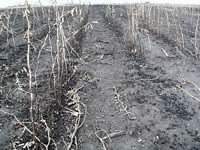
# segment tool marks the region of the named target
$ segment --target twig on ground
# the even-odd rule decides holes
[[[117,91],[116,87],[112,87],[114,88],[115,96],[115,100],[117,105],[119,103],[121,108],[120,111],[123,111],[127,114],[129,119],[132,120],[137,119],[135,117],[131,117],[130,114],[133,114],[127,110],[127,106],[126,106],[123,104],[125,103],[120,100],[120,96]]]
[[[102,144],[104,150],[107,150],[104,140],[98,135],[98,132],[95,132],[96,137],[97,137]]]
[[[166,56],[169,57],[169,56],[166,51],[162,48],[161,49]]]
[[[184,92],[188,95],[194,99],[198,101],[200,101],[200,99],[196,97],[187,91],[183,88],[182,89],[182,85],[190,84],[194,86],[199,92],[200,90],[200,88],[197,86],[198,85],[193,82],[188,80],[183,80],[183,83],[179,84],[181,85],[176,85],[177,88]]]
[[[97,37],[96,41],[102,43],[109,44],[109,42],[98,38]]]
[[[184,89],[179,85],[176,85],[177,88],[184,92],[188,95],[194,99],[198,101],[200,101],[200,99],[194,96]]]
[[[103,129],[101,129],[103,133],[104,132],[106,135],[107,139],[111,140],[109,141],[112,142],[112,141],[109,134]],[[104,140],[103,137],[102,139]]]
[[[51,143],[51,141],[52,141],[55,147],[55,150],[57,150],[57,146],[54,140],[52,139],[50,135],[50,131],[51,131],[47,124],[46,120],[42,119],[41,122],[44,123],[45,130],[47,133],[47,140],[48,138],[47,144],[44,144],[35,133],[30,130],[25,124],[28,124],[26,123],[30,124],[31,123],[32,125],[32,122],[28,123],[30,122],[21,122],[17,117],[17,116],[12,113],[6,112],[6,111],[1,109],[0,112],[4,113],[5,114],[13,117],[17,123],[18,124],[22,127],[23,127],[25,132],[26,130],[29,134],[33,136],[36,141],[45,147],[45,150],[48,150]],[[27,142],[27,143],[22,144],[23,147],[28,148],[29,148],[30,145],[31,144]],[[36,124],[39,124],[35,122],[33,122]],[[34,144],[36,143],[31,143]]]
[[[198,85],[193,82],[188,80],[184,80],[185,83],[189,83],[196,87],[200,92],[200,87],[196,86]]]
[[[138,80],[142,81],[151,81],[159,79],[158,75],[157,77],[153,78],[141,79]]]
[[[81,60],[83,60],[84,64],[87,64],[85,65],[89,64],[102,60],[104,56],[104,54],[103,54],[97,59],[93,60],[89,62],[85,62],[82,58]]]
[[[1,109],[0,111],[5,114],[13,117],[20,126],[24,127],[24,131],[25,130],[33,136],[34,136],[35,139],[44,146],[45,146],[45,144],[41,142],[41,140],[34,134],[36,133],[34,133],[25,125],[16,117],[17,116],[13,114],[5,111]]]
[[[125,131],[119,131],[111,133],[106,136],[105,136],[102,138],[103,140],[110,139],[111,141],[111,137],[112,138],[126,134]]]

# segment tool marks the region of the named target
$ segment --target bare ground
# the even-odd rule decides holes
[[[86,85],[80,92],[83,102],[88,106],[85,123],[78,133],[80,150],[94,150],[101,149],[105,146],[108,150],[139,150],[154,150],[158,149],[167,150],[171,149],[182,150],[196,150],[200,148],[199,131],[199,102],[189,96],[185,92],[175,87],[181,84],[183,79],[194,82],[198,85],[200,75],[198,61],[187,56],[175,47],[170,46],[161,39],[157,39],[154,34],[150,35],[151,45],[149,48],[148,39],[144,38],[142,40],[145,52],[144,58],[136,59],[132,50],[128,50],[123,42],[123,37],[120,37],[114,32],[108,28],[109,24],[106,22],[101,14],[101,7],[92,7],[89,17],[89,21],[99,21],[94,27],[87,32],[86,37],[83,43],[83,56],[87,57],[87,63],[83,65],[79,68],[83,73],[84,80],[79,82],[80,85],[86,83]],[[189,84],[185,84],[182,88],[198,97],[199,91]]]
[[[104,10],[104,6],[91,6],[88,22],[96,21],[99,23],[93,24],[93,28],[88,29],[82,45],[82,57],[85,60],[77,65],[80,75],[78,78],[77,88],[82,87],[79,92],[82,101],[87,107],[86,118],[83,126],[79,130],[78,135],[78,145],[80,150],[96,150],[104,148],[111,150],[200,150],[200,109],[198,100],[193,98],[183,91],[183,89],[189,92],[198,99],[200,96],[198,88],[191,84],[191,81],[198,85],[200,84],[200,69],[199,60],[196,60],[179,49],[152,33],[149,35],[151,46],[149,46],[149,40],[141,32],[141,40],[144,50],[144,55],[138,59],[134,49],[129,49],[124,41],[125,35],[121,34],[114,27],[120,26],[110,20],[106,20],[102,14]],[[0,109],[11,111],[17,116],[20,116],[22,119],[27,117],[27,112],[23,110],[27,107],[23,100],[27,99],[27,95],[22,92],[17,91],[4,91],[0,88],[0,101],[1,105]],[[26,61],[24,55],[25,51],[14,51],[12,44],[10,48],[1,47],[1,52],[9,55],[9,59],[5,58],[1,58],[1,62],[11,63],[11,72],[7,72],[9,75],[2,83],[1,87],[7,86],[12,87],[8,89],[15,89],[17,85],[13,84],[16,80],[13,72],[17,70],[22,70]],[[1,114],[0,125],[0,148],[5,149],[12,141],[16,136],[20,137],[21,132],[12,116]],[[41,65],[39,69],[38,74],[47,78],[44,73],[49,71],[48,65],[50,63],[50,53],[46,50],[41,56]],[[70,123],[61,121],[57,127],[58,135],[63,136],[68,133],[63,125]],[[14,102],[10,100],[9,94],[5,96],[5,92],[15,96]],[[25,46],[22,41],[21,48],[25,50]],[[20,79],[27,79],[21,73]],[[183,79],[190,82],[183,83]],[[47,89],[40,89],[41,93]],[[1,74],[3,69],[7,69],[2,67]],[[21,97],[18,100],[17,96]]]

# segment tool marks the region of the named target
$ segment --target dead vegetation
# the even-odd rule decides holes
[[[24,131],[20,135],[13,137],[12,142],[6,147],[10,149],[59,149],[64,146],[67,149],[72,149],[72,147],[76,147],[76,135],[77,131],[82,125],[84,121],[86,106],[81,102],[77,92],[81,87],[75,88],[77,72],[73,59],[81,59],[81,43],[84,36],[85,32],[91,23],[87,23],[88,10],[87,6],[78,6],[71,7],[66,6],[38,7],[31,7],[26,0],[26,7],[7,10],[1,13],[1,35],[3,40],[8,39],[4,41],[1,41],[1,48],[6,50],[9,46],[11,50],[6,53],[8,58],[4,58],[8,61],[13,57],[16,61],[21,60],[20,65],[14,70],[15,64],[3,64],[1,67],[1,83],[6,83],[1,86],[2,94],[8,90],[15,90],[9,96],[14,99],[16,93],[20,93],[17,98],[17,99],[23,103],[15,104],[19,107],[17,116],[12,109],[6,109],[1,105],[1,115],[11,117],[10,119],[16,122],[14,126],[18,126],[16,131]],[[13,80],[8,83],[17,85],[14,87],[8,87],[7,77],[6,71],[12,71]],[[19,57],[14,57],[18,53]],[[22,56],[26,53],[26,57]]]
[[[6,144],[2,146],[8,149],[43,149],[47,150],[52,149],[58,150],[63,149],[78,149],[80,140],[77,136],[78,132],[85,122],[88,107],[81,99],[79,92],[84,89],[86,84],[93,84],[98,88],[95,84],[102,79],[95,78],[91,79],[86,73],[84,77],[87,83],[80,85],[76,85],[83,73],[77,68],[82,65],[101,64],[112,66],[113,64],[104,60],[108,58],[115,58],[115,52],[104,52],[91,61],[87,61],[92,54],[82,57],[82,50],[83,40],[88,29],[93,29],[93,25],[100,23],[95,20],[88,22],[88,16],[90,12],[90,6],[85,5],[63,6],[52,5],[51,7],[31,7],[26,0],[26,6],[22,8],[10,8],[5,10],[1,10],[0,21],[0,62],[0,109],[2,121],[7,118],[13,125],[8,127],[9,130],[15,129],[15,134],[11,135],[10,139],[5,139]],[[134,69],[134,73],[126,72],[126,77],[129,79],[126,86],[137,87],[136,92],[128,95],[122,96],[118,87],[112,87],[112,91],[114,96],[114,103],[117,110],[125,116],[127,120],[133,121],[138,119],[133,112],[129,110],[131,104],[125,103],[130,95],[134,98],[133,106],[142,105],[146,103],[157,111],[156,102],[149,102],[152,95],[165,101],[160,103],[161,107],[165,108],[167,113],[175,113],[180,119],[182,114],[186,113],[186,120],[190,120],[194,113],[190,113],[187,109],[186,105],[170,92],[175,89],[180,91],[199,102],[200,100],[196,94],[200,91],[198,86],[194,81],[184,80],[181,82],[164,79],[162,75],[166,74],[163,70],[158,67],[150,68],[146,59],[147,49],[153,52],[151,36],[179,50],[186,56],[199,60],[199,9],[184,7],[179,7],[156,5],[148,3],[123,6],[117,6],[113,5],[103,6],[94,6],[105,9],[99,11],[104,20],[105,24],[115,35],[113,37],[126,46],[128,58],[132,61],[129,70]],[[130,133],[134,136],[139,136],[139,131],[129,132],[122,130],[114,132],[108,132],[102,128],[95,128],[94,134],[96,138],[101,144],[104,150],[108,149],[107,146],[108,141],[112,143],[112,138],[126,135]],[[97,49],[104,49],[101,45],[108,45],[112,44],[109,39],[97,38],[95,40]],[[160,50],[166,59],[171,59],[172,53],[167,51],[163,46]],[[142,139],[138,137],[136,142],[143,143]],[[188,91],[186,87],[192,87],[193,91]],[[155,144],[160,139],[156,136]],[[165,88],[170,91],[169,93],[165,92]],[[161,76],[154,75],[155,72]],[[121,97],[126,97],[126,101]],[[172,103],[175,107],[170,107]],[[150,92],[151,96],[147,97]],[[145,90],[149,93],[145,94]]]

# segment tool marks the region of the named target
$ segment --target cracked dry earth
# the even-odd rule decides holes
[[[87,105],[87,111],[84,126],[79,130],[78,137],[79,150],[99,150],[103,149],[114,150],[160,150],[196,150],[200,149],[200,138],[199,129],[200,119],[199,102],[190,97],[182,91],[175,88],[181,81],[184,77],[189,80],[195,80],[197,84],[200,73],[198,69],[198,65],[191,62],[189,64],[189,58],[160,41],[151,36],[152,46],[151,51],[146,45],[145,59],[141,61],[136,60],[127,49],[123,41],[123,37],[118,37],[113,31],[108,28],[109,24],[105,20],[101,12],[102,8],[99,6],[92,6],[90,9],[89,22],[96,21],[99,23],[93,25],[93,28],[89,29],[83,42],[82,50],[82,54],[86,62],[78,67],[82,74],[82,80],[78,81],[78,85],[86,84],[79,92],[82,102]],[[195,92],[194,87],[186,86],[185,88],[196,96],[198,96],[198,92]],[[165,55],[159,48],[163,46],[170,55],[167,59]],[[143,40],[145,45],[145,38]]]

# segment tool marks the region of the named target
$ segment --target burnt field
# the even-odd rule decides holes
[[[43,150],[102,150],[200,150],[200,59],[199,51],[200,45],[200,37],[199,33],[200,27],[200,8],[196,6],[189,7],[185,6],[157,5],[147,3],[145,4],[123,5],[86,5],[39,7],[32,7],[28,5],[24,8],[12,8],[0,10],[0,144],[0,149],[5,150],[32,149]]]

